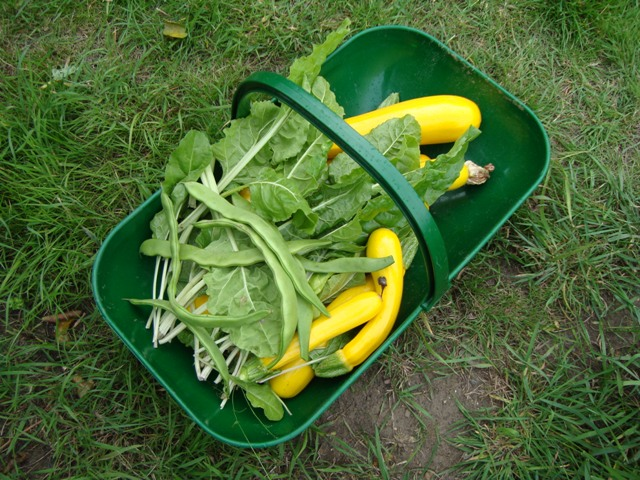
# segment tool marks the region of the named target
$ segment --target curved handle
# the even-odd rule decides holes
[[[434,304],[449,287],[448,272],[448,262],[443,240],[435,221],[423,202],[401,173],[374,147],[343,120],[320,101],[293,82],[277,74],[269,72],[258,72],[253,74],[240,84],[234,95],[232,106],[232,118],[249,114],[249,93],[260,92],[271,95],[294,110],[339,146],[365,170],[380,185],[396,204],[408,221],[416,236],[423,255],[425,271],[432,287],[429,306]]]

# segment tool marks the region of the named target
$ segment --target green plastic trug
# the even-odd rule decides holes
[[[546,133],[535,115],[517,99],[435,39],[420,31],[402,27],[379,27],[364,31],[343,44],[325,63],[321,73],[327,78],[348,116],[372,110],[393,91],[399,93],[401,100],[436,94],[455,94],[469,98],[478,104],[482,113],[481,135],[469,147],[467,157],[480,165],[491,163],[496,167],[491,178],[484,186],[448,192],[426,211],[415,195],[363,139],[354,137],[354,132],[281,77],[264,73],[253,75],[239,87],[233,113],[242,114],[245,94],[257,90],[266,91],[298,110],[350,153],[392,196],[422,240],[420,252],[406,274],[403,302],[395,329],[385,343],[365,362],[348,375],[331,379],[316,379],[297,397],[286,402],[292,413],[279,422],[271,422],[252,410],[241,395],[235,395],[221,410],[218,390],[210,384],[198,381],[194,373],[192,352],[177,342],[154,349],[151,342],[151,334],[145,327],[149,310],[131,305],[125,298],[148,297],[152,286],[154,261],[138,253],[139,244],[150,236],[149,221],[160,208],[159,193],[154,194],[111,232],[96,256],[92,281],[96,302],[104,318],[147,369],[198,424],[214,437],[229,444],[242,447],[266,447],[291,439],[305,430],[348,388],[411,323],[423,311],[427,311],[448,287],[450,281],[490,239],[541,182],[549,166],[549,143]],[[425,153],[433,155],[449,148],[445,145],[425,148]]]

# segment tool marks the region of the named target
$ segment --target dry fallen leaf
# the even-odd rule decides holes
[[[164,27],[163,34],[168,37],[172,38],[181,39],[186,37],[187,33],[185,25],[181,22],[176,22],[168,20],[164,20]]]
[[[69,340],[68,331],[81,320],[84,314],[81,310],[73,310],[64,313],[49,315],[41,318],[43,322],[54,323],[56,324],[55,334],[57,342],[63,343]]]
[[[85,380],[79,375],[73,375],[72,380],[76,385],[76,392],[79,398],[84,397],[94,386],[94,382],[91,380]]]

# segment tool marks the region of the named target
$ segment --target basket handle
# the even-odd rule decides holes
[[[404,177],[381,153],[329,108],[299,86],[286,78],[271,72],[256,72],[243,81],[234,94],[232,106],[232,119],[249,113],[249,94],[259,92],[271,95],[294,110],[335,143],[361,166],[385,191],[393,200],[404,215],[416,235],[424,261],[424,268],[431,286],[431,296],[423,308],[426,310],[436,302],[449,287],[447,255],[441,234],[432,216],[420,198]]]

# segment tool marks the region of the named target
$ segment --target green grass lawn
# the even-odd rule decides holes
[[[559,478],[631,479],[640,477],[640,34],[640,4],[633,0],[410,1],[320,2],[248,1],[244,2],[48,1],[8,0],[0,3],[0,474],[12,478]],[[257,69],[284,73],[290,63],[333,30],[348,16],[354,33],[375,25],[395,24],[415,27],[435,36],[532,108],[549,134],[552,150],[550,173],[542,185],[471,262],[430,314],[419,318],[352,389],[306,433],[288,443],[261,450],[243,450],[224,445],[204,434],[140,365],[102,319],[93,302],[90,281],[92,262],[102,240],[124,217],[159,188],[167,157],[189,129],[203,130],[215,139],[229,117],[230,100],[238,83]],[[184,20],[188,36],[180,41],[162,35],[165,20]],[[55,317],[66,313],[77,319],[67,331]]]

